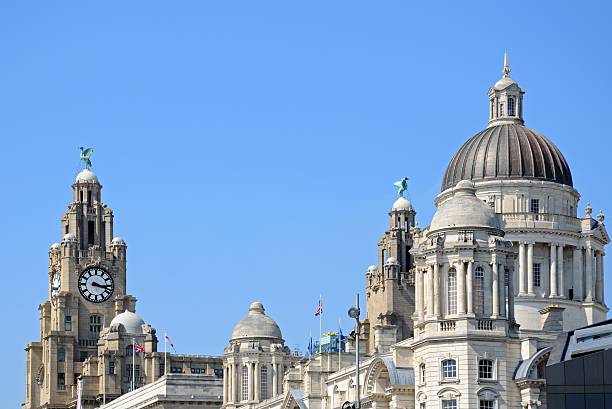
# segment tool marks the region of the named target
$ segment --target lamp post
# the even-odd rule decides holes
[[[354,405],[355,409],[360,409],[360,392],[359,369],[359,346],[360,326],[360,322],[359,318],[360,314],[359,303],[359,292],[356,295],[356,303],[355,307],[351,307],[348,312],[349,317],[355,319],[356,323],[355,332],[356,339],[355,346],[355,356],[356,368],[355,372],[356,382],[356,397]]]

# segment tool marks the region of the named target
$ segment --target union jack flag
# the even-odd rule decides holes
[[[323,308],[322,301],[320,298],[315,314],[315,316],[319,316],[322,315],[323,311]]]
[[[137,352],[141,352],[144,353],[145,351],[145,350],[141,345],[136,342],[134,342],[134,348]]]

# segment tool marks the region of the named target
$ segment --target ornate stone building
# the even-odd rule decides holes
[[[581,217],[578,213],[580,193],[574,188],[570,168],[559,149],[547,138],[523,124],[523,91],[512,77],[506,57],[502,78],[488,90],[489,126],[466,141],[448,163],[431,224],[421,230],[415,223],[415,210],[408,199],[401,197],[390,207],[389,226],[377,245],[377,263],[366,271],[366,312],[361,332],[350,336],[347,352],[320,353],[310,359],[291,356],[276,322],[266,315],[262,303],[252,302],[247,316],[237,323],[222,357],[168,355],[167,369],[163,355],[157,351],[156,331],[135,314],[135,298],[125,292],[126,242],[114,237],[112,211],[100,202],[100,183],[90,170],[81,171],[73,187],[74,199],[62,221],[63,243],[53,245],[49,253],[49,300],[41,305],[41,341],[27,345],[27,387],[25,408],[74,408],[76,378],[83,379],[86,408],[98,407],[105,399],[118,399],[112,408],[137,408],[155,399],[157,407],[172,407],[183,405],[218,407],[221,401],[204,394],[198,398],[176,396],[171,406],[159,393],[189,377],[162,377],[166,372],[207,376],[201,385],[207,391],[219,390],[221,377],[224,409],[334,409],[359,398],[364,409],[556,409],[547,403],[546,364],[564,333],[605,319],[608,309],[604,301],[604,247],[610,242],[601,212],[594,218],[589,204]],[[359,374],[355,378],[355,336],[363,340]],[[130,354],[134,339],[146,349],[136,357]],[[201,388],[190,378],[188,391]],[[130,392],[132,382],[144,387]],[[357,378],[362,388],[357,397]],[[584,330],[595,337],[593,328]]]
[[[43,408],[48,409],[73,408],[76,404],[78,378],[83,380],[83,402],[85,408],[94,408],[136,388],[155,381],[165,373],[165,360],[172,373],[187,373],[209,376],[212,381],[203,386],[215,388],[215,379],[220,380],[222,376],[222,361],[220,357],[167,354],[157,352],[157,332],[135,313],[136,298],[126,293],[126,243],[121,237],[113,237],[113,212],[101,200],[101,185],[96,175],[87,168],[79,173],[73,185],[73,200],[61,220],[62,242],[51,245],[48,268],[49,298],[39,306],[41,339],[26,346],[26,397],[23,409]],[[142,346],[145,351],[132,353],[134,341]]]

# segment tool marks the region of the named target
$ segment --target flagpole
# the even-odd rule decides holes
[[[103,358],[103,405],[105,405],[106,401],[106,380],[105,382],[106,376],[106,367],[107,363],[106,360],[106,356],[104,353]],[[103,330],[105,327],[105,314],[103,317]]]
[[[323,313],[322,300],[322,294],[320,294],[320,300],[319,304],[321,309],[321,313],[319,314],[320,322],[320,329],[319,348],[319,353],[323,352],[322,351],[322,317]]]
[[[135,340],[136,339],[132,338],[133,343],[132,347],[133,355],[132,374],[132,391],[136,390],[135,389]]]
[[[338,342],[338,371],[340,371],[341,367],[341,350],[342,336],[341,323],[341,319],[339,316],[339,323]]]
[[[164,332],[164,376],[166,376],[167,372],[167,334],[165,330]]]

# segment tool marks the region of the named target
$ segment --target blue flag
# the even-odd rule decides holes
[[[308,353],[311,358],[313,354],[313,341],[311,336],[308,345]]]

